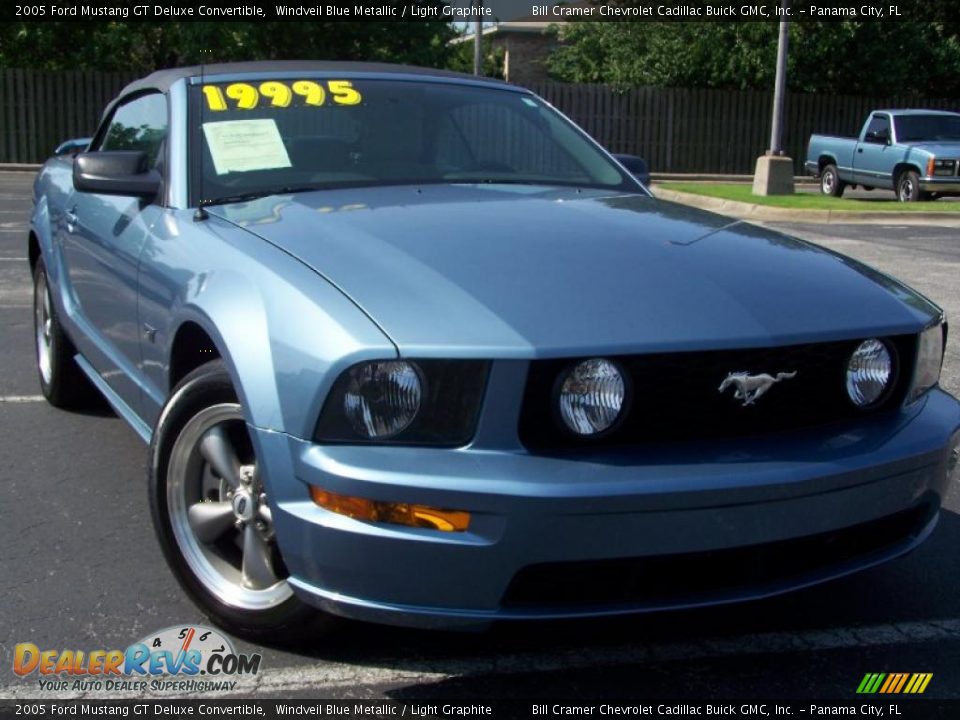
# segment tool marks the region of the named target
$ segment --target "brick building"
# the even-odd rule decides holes
[[[481,31],[485,54],[492,49],[502,49],[504,53],[504,79],[512,83],[524,85],[545,80],[549,77],[545,63],[549,54],[557,44],[556,34],[547,30],[552,26],[565,24],[563,23],[523,20],[517,20],[490,25]],[[453,40],[454,43],[473,43],[475,34],[471,33]]]

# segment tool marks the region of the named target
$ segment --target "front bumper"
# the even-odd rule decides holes
[[[952,176],[925,176],[920,179],[919,185],[922,192],[927,192],[945,194],[960,194],[960,177]]]
[[[535,456],[517,450],[319,446],[276,433],[252,429],[271,494],[277,538],[295,590],[302,599],[330,612],[363,620],[415,626],[480,627],[494,620],[593,616],[706,605],[768,596],[847,574],[908,552],[932,531],[960,450],[960,403],[938,389],[923,400],[893,416],[764,438],[603,453],[588,457]],[[309,499],[308,484],[341,494],[469,511],[473,518],[468,532],[450,533],[359,521],[321,509]]]

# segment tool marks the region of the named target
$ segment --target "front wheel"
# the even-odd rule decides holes
[[[282,638],[300,634],[324,617],[298,599],[287,581],[287,572],[276,543],[271,512],[262,480],[261,468],[246,426],[244,415],[224,364],[219,360],[204,365],[186,377],[173,392],[162,413],[150,449],[150,505],[156,532],[168,564],[185,590],[210,617],[223,626],[244,636]]]
[[[912,170],[908,170],[901,173],[897,182],[896,189],[897,199],[901,202],[914,202],[928,199],[929,195],[920,191],[920,187],[919,176],[917,172]]]
[[[820,184],[821,194],[838,198],[842,196],[847,184],[839,178],[838,172],[836,166],[832,164],[827,164],[821,172]]]

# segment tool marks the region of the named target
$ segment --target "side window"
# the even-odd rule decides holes
[[[118,107],[115,111],[101,142],[98,150],[122,150],[141,151],[146,152],[150,166],[155,165],[167,134],[167,103],[164,95],[156,93],[139,97]]]
[[[890,135],[890,125],[889,118],[885,115],[873,115],[867,127],[867,136],[876,136],[880,133],[885,133],[888,138]]]

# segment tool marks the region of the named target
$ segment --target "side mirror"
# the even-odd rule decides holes
[[[77,155],[73,167],[73,182],[76,189],[83,192],[150,198],[154,198],[161,189],[161,175],[154,169],[149,168],[146,153],[139,151],[101,151],[89,153],[84,152]]]
[[[53,155],[58,156],[69,155],[74,156],[88,148],[92,138],[75,138],[64,141],[55,148]]]
[[[645,160],[637,156],[626,154],[614,154],[613,157],[622,165],[640,182],[645,185],[649,185],[650,181],[649,169]]]

